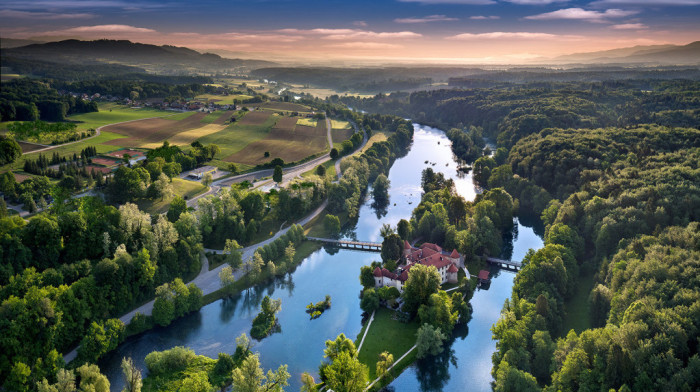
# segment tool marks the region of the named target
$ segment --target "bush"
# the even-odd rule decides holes
[[[149,373],[156,375],[180,371],[185,369],[191,360],[195,359],[195,354],[193,350],[181,346],[177,346],[171,349],[159,352],[156,351],[152,352],[145,357],[145,363]]]

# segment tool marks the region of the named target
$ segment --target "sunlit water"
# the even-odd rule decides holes
[[[254,351],[260,353],[262,365],[266,370],[286,363],[291,374],[289,391],[299,390],[301,372],[311,372],[315,377],[323,356],[324,342],[343,332],[353,340],[361,329],[362,315],[358,297],[361,287],[358,278],[360,267],[380,258],[377,253],[343,250],[322,249],[309,256],[290,274],[273,282],[260,285],[234,298],[217,301],[204,307],[200,311],[177,320],[167,327],[155,329],[128,340],[99,362],[101,369],[110,379],[112,391],[120,391],[124,385],[120,365],[122,357],[131,357],[146,375],[144,359],[148,353],[178,346],[190,347],[198,354],[216,358],[219,352],[234,353],[235,338],[244,332],[249,333],[253,318],[258,313],[260,302],[265,295],[282,300],[282,309],[278,315],[281,331],[255,343]],[[497,319],[504,300],[510,295],[514,273],[495,271],[490,289],[476,292],[471,302],[474,309],[473,319],[460,331],[446,354],[431,362],[422,362],[407,369],[390,387],[398,391],[489,390],[491,357],[496,345],[491,339],[490,327]],[[450,143],[441,130],[415,125],[414,143],[407,155],[396,160],[390,171],[390,204],[383,210],[376,210],[369,199],[361,207],[357,224],[344,233],[346,237],[369,241],[381,241],[379,231],[384,222],[394,226],[401,218],[408,219],[420,201],[421,189],[420,185],[421,171],[428,166],[454,179],[458,192],[468,200],[473,200],[477,193],[470,175],[459,172],[450,149]],[[513,259],[520,259],[529,248],[538,248],[543,244],[533,230],[518,223],[513,245]],[[316,320],[310,320],[304,307],[311,302],[321,301],[327,294],[332,296],[332,307]]]

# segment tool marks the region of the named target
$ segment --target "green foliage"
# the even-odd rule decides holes
[[[0,165],[5,165],[13,162],[22,155],[21,147],[19,145],[13,138],[5,136],[0,136]]]
[[[446,336],[450,336],[455,325],[459,317],[459,312],[453,309],[452,300],[445,291],[440,290],[437,293],[431,294],[426,304],[421,304],[418,310],[418,314],[422,325],[428,324],[441,330]]]
[[[443,343],[448,337],[438,328],[436,328],[429,324],[423,324],[418,330],[416,344],[416,355],[419,359],[440,354],[443,350]]]
[[[417,313],[421,305],[427,304],[431,295],[437,293],[440,287],[441,281],[440,275],[434,266],[426,266],[421,264],[417,264],[411,267],[404,289],[402,296],[404,303],[402,310],[405,312],[415,314]]]
[[[321,314],[331,307],[331,299],[330,295],[326,295],[325,299],[315,304],[311,303],[306,306],[306,312],[311,314],[311,318],[314,319],[320,317]]]
[[[266,337],[272,333],[274,328],[277,324],[276,314],[281,310],[281,299],[271,300],[268,295],[262,299],[260,312],[254,319],[250,333],[253,338],[260,340]]]
[[[282,180],[283,173],[282,168],[280,165],[276,165],[274,168],[274,172],[272,177],[275,182],[280,183]]]
[[[375,180],[372,187],[372,193],[374,201],[377,205],[386,205],[389,201],[389,196],[388,191],[390,186],[390,182],[387,177],[387,176],[383,174],[379,174]]]
[[[330,214],[326,214],[324,218],[324,227],[328,233],[332,236],[339,234],[341,227],[339,218],[337,216]]]
[[[367,313],[371,313],[380,307],[380,299],[378,294],[374,288],[368,288],[363,291],[361,300],[360,305],[361,309]]]
[[[81,362],[96,362],[100,357],[108,352],[113,350],[122,342],[125,337],[125,326],[119,319],[109,319],[104,324],[100,323],[92,322],[80,344],[78,351],[78,360]]]
[[[239,367],[233,370],[232,375],[232,391],[237,392],[281,392],[285,386],[287,386],[290,375],[287,370],[287,365],[281,365],[276,371],[268,370],[266,375],[260,366],[259,355],[253,354],[247,357]]]

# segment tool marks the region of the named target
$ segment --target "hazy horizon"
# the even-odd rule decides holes
[[[82,0],[54,0],[24,1],[10,0],[0,6],[0,34],[5,38],[40,39],[125,39],[144,43],[183,46],[205,52],[210,51],[250,58],[270,59],[290,62],[366,64],[410,63],[423,64],[525,64],[569,54],[638,46],[671,44],[684,45],[699,39],[700,0],[605,0],[587,1],[541,0],[397,0],[371,2],[315,1],[300,2],[279,0],[242,2],[202,1],[195,4],[178,0],[166,2],[143,1],[137,5],[121,0],[86,1]]]

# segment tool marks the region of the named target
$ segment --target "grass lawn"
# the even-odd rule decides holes
[[[373,132],[367,143],[363,149],[356,152],[354,153],[357,154],[365,151],[368,149],[375,143],[387,140],[388,138],[388,134],[384,132],[380,131],[376,131],[374,132]]]
[[[206,145],[212,143],[217,144],[221,149],[220,157],[227,157],[241,150],[251,143],[264,138],[268,135],[270,130],[275,124],[280,116],[270,116],[266,121],[261,124],[242,124],[238,122],[228,126],[222,130],[199,139],[201,143]]]
[[[172,184],[174,194],[188,199],[200,194],[206,192],[208,188],[197,182],[189,181],[178,178],[173,178]],[[156,200],[142,199],[136,202],[140,209],[151,214],[161,213],[166,211],[170,205],[171,199]]]
[[[592,328],[590,317],[590,309],[589,296],[594,284],[594,273],[589,272],[579,276],[579,278],[577,290],[573,297],[565,301],[565,307],[566,313],[563,322],[562,336],[565,336],[572,329],[580,334],[583,330]]]
[[[392,310],[382,307],[375,313],[375,317],[367,334],[359,355],[360,362],[366,365],[369,371],[368,380],[373,381],[376,377],[376,363],[380,353],[387,351],[393,355],[396,361],[409,350],[416,343],[416,336],[419,326],[419,322],[415,319],[409,323],[402,323],[391,318],[396,313]],[[364,332],[364,327],[357,338],[355,342],[358,346]]]
[[[331,176],[334,180],[336,176],[335,161],[331,160],[329,160],[320,165],[320,166],[324,166],[326,169],[326,177]],[[317,166],[312,169],[303,173],[302,172],[302,177],[309,177],[316,174],[315,173],[318,166]]]
[[[318,120],[311,118],[299,118],[297,121],[297,125],[303,125],[312,127],[316,127]]]
[[[327,231],[324,226],[324,220],[325,216],[329,214],[325,209],[305,226],[305,234],[311,237],[328,238],[333,235]],[[345,226],[349,221],[347,212],[342,212],[337,215],[340,221],[341,228]]]

